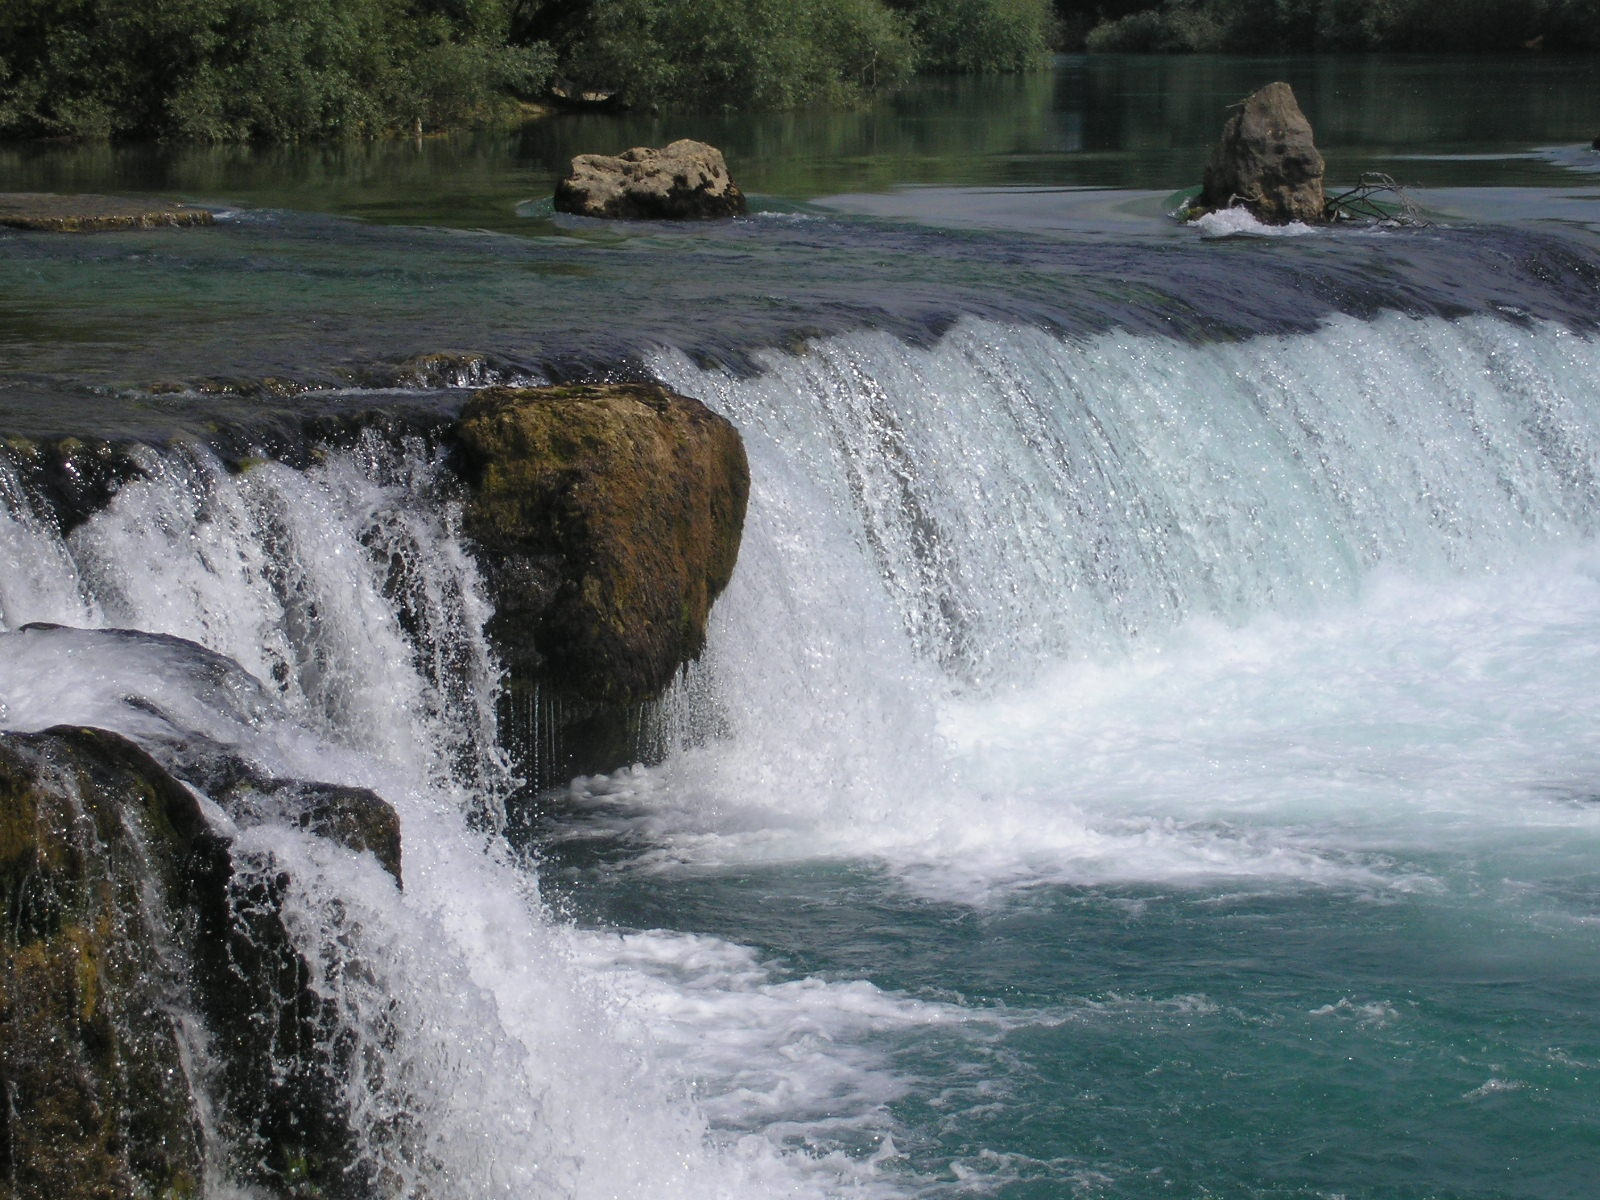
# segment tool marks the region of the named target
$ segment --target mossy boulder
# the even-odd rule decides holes
[[[345,1053],[331,1001],[310,992],[308,971],[279,918],[286,879],[274,866],[239,876],[228,843],[207,822],[194,792],[147,751],[114,732],[60,726],[40,733],[0,733],[0,1196],[4,1200],[179,1200],[200,1194],[206,1162],[227,1161],[233,1177],[280,1195],[342,1200],[369,1194],[338,1086]],[[173,768],[214,787],[237,823],[282,819],[376,857],[399,879],[399,831],[394,811],[371,791],[264,779],[201,748]]]
[[[462,474],[470,489],[463,524],[485,567],[496,603],[490,631],[504,659],[512,690],[537,688],[577,719],[658,696],[682,665],[702,652],[710,607],[731,577],[739,547],[749,488],[748,463],[737,430],[698,401],[648,383],[484,390],[468,404],[456,429]]]
[[[196,1195],[203,1161],[201,1131],[187,1082],[183,1041],[174,1006],[187,987],[179,948],[195,930],[189,879],[224,852],[208,829],[194,797],[128,741],[92,729],[0,736],[0,978],[0,1078],[5,1092],[0,1143],[7,1197],[58,1200]]]

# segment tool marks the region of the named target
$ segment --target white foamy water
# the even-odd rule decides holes
[[[1249,237],[1295,237],[1315,234],[1313,228],[1300,221],[1294,221],[1279,225],[1264,224],[1246,208],[1238,207],[1208,212],[1190,222],[1203,237],[1211,239],[1242,236]]]
[[[436,466],[415,446],[400,454],[371,441],[304,474],[268,462],[234,476],[199,449],[146,457],[146,479],[125,485],[111,506],[63,540],[17,496],[0,547],[38,569],[8,579],[0,643],[0,729],[39,730],[61,722],[116,729],[157,748],[204,739],[268,775],[373,787],[398,811],[404,846],[404,890],[369,857],[272,821],[237,829],[213,806],[214,818],[231,833],[237,879],[287,879],[282,918],[312,973],[308,985],[338,1011],[348,1073],[336,1081],[361,1145],[358,1169],[392,1195],[447,1198],[754,1197],[894,1194],[873,1148],[892,1148],[880,1106],[899,1085],[849,1039],[854,1031],[929,1020],[926,1007],[856,984],[787,979],[743,949],[712,940],[640,935],[629,944],[555,920],[545,909],[534,877],[481,828],[512,781],[493,743],[494,664],[481,634],[484,605],[475,569],[455,536],[455,515],[430,482]],[[216,1151],[207,1195],[244,1195]],[[397,619],[403,605],[418,632],[411,638]]]
[[[737,380],[664,357],[655,366],[670,382],[728,412],[745,432],[756,482],[740,572],[717,611],[708,655],[683,681],[666,729],[682,746],[664,768],[580,783],[575,800],[652,847],[641,865],[839,856],[882,857],[920,886],[975,896],[1022,882],[1237,877],[1363,887],[1433,887],[1411,850],[1518,829],[1594,827],[1594,807],[1572,800],[1600,763],[1589,680],[1600,638],[1594,534],[1600,449],[1600,350],[1560,328],[1391,316],[1368,324],[1340,318],[1317,334],[1194,347],[1109,334],[1077,342],[971,321],[930,351],[865,333],[768,359],[765,375]]]
[[[663,355],[655,369],[742,426],[755,480],[740,567],[714,614],[709,648],[664,706],[665,763],[575,785],[580,834],[637,838],[636,871],[826,858],[871,860],[923,895],[974,903],[1043,883],[1353,889],[1376,896],[1458,887],[1441,863],[1453,848],[1490,846],[1513,884],[1517,855],[1584,855],[1600,834],[1593,670],[1600,652],[1600,552],[1596,548],[1600,350],[1557,327],[1389,318],[1332,322],[1320,334],[1197,347],[1110,333],[1081,341],[972,321],[929,349],[863,333],[768,357],[763,375],[739,380]],[[233,475],[199,448],[151,455],[110,507],[63,539],[14,487],[7,493],[0,556],[20,566],[0,580],[0,726],[96,723],[157,743],[202,736],[269,774],[372,786],[398,809],[405,839],[404,891],[367,858],[270,822],[234,832],[242,873],[289,873],[285,920],[359,1054],[344,1091],[371,1169],[404,1193],[445,1198],[904,1195],[928,1184],[907,1175],[893,1109],[922,1086],[897,1066],[893,1046],[949,1028],[1006,1028],[1005,1010],[913,1000],[856,979],[813,978],[714,936],[577,930],[547,912],[536,880],[488,835],[513,780],[493,736],[496,666],[482,638],[483,594],[427,452],[372,442],[303,473],[267,462]],[[971,1152],[944,1183],[1072,1172]]]

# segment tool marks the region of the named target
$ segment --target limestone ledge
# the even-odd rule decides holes
[[[164,201],[88,194],[28,193],[0,193],[0,225],[36,231],[57,232],[95,232],[112,230],[191,226],[212,224],[214,217],[208,210]]]

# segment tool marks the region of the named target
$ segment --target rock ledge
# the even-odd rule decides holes
[[[166,202],[87,194],[25,193],[0,193],[0,225],[38,231],[61,232],[94,232],[107,230],[205,225],[213,223],[213,216],[208,210]]]

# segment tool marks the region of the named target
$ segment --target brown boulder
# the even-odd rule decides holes
[[[1312,130],[1287,83],[1273,82],[1253,93],[1227,122],[1206,170],[1198,207],[1207,211],[1243,205],[1266,224],[1325,221],[1327,204],[1323,189],[1324,161],[1314,144]]]
[[[744,195],[731,179],[721,151],[705,143],[684,139],[660,149],[637,147],[616,156],[591,154],[574,157],[570,175],[558,183],[553,204],[558,211],[592,217],[622,219],[694,219],[743,215],[748,209]]]
[[[743,446],[735,427],[699,402],[650,383],[484,390],[468,404],[456,431],[470,494],[464,517],[465,531],[479,550],[496,602],[490,631],[504,658],[511,689],[539,690],[575,715],[634,704],[659,694],[682,664],[701,653],[710,606],[731,577],[742,531],[750,479]]]

